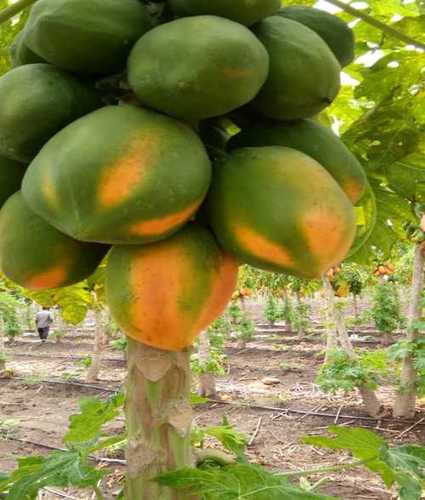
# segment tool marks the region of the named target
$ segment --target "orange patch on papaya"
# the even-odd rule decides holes
[[[357,203],[358,202],[364,190],[362,185],[353,181],[345,181],[345,182],[341,184],[341,187],[347,196],[353,204]]]
[[[236,286],[238,271],[238,262],[234,257],[226,253],[222,255],[220,265],[214,277],[209,296],[203,307],[195,329],[197,334],[206,328],[223,312],[232,296]]]
[[[330,268],[340,263],[345,257],[352,243],[355,230],[355,226],[353,222],[351,234],[348,225],[351,223],[329,207],[324,207],[318,206],[303,214],[300,224],[300,228],[307,246],[313,257],[316,261],[322,273],[326,272]]]
[[[288,268],[290,268],[295,265],[293,258],[287,249],[269,240],[264,236],[250,228],[245,226],[238,226],[233,229],[240,247],[253,256],[273,264]]]
[[[190,326],[190,319],[181,306],[179,299],[183,294],[183,289],[190,274],[187,267],[188,257],[182,249],[165,244],[161,246],[156,245],[151,250],[146,249],[137,257],[133,260],[131,267],[130,285],[134,299],[130,308],[129,321],[130,325],[129,334],[139,341],[143,343],[168,350],[178,351],[189,345],[187,339]]]
[[[99,184],[98,198],[102,207],[109,209],[121,204],[127,200],[131,195],[135,188],[139,186],[147,169],[151,166],[156,152],[157,141],[152,131],[149,135],[142,138],[136,138],[130,145],[126,154],[110,165],[106,167]]]
[[[58,265],[45,272],[35,275],[28,279],[25,284],[25,288],[33,289],[58,288],[64,283],[68,276],[68,272],[66,268],[62,265]]]
[[[129,234],[137,236],[146,236],[146,237],[159,235],[184,223],[194,214],[202,202],[202,200],[199,200],[179,212],[161,217],[161,218],[139,222],[132,224],[129,229]]]

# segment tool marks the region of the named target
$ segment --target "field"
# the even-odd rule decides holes
[[[195,407],[195,426],[218,425],[224,417],[249,439],[248,452],[251,461],[261,464],[272,470],[294,471],[332,465],[347,458],[344,454],[339,454],[300,443],[301,438],[306,435],[323,434],[330,424],[371,428],[383,435],[388,442],[395,444],[421,442],[425,439],[425,422],[419,405],[415,421],[393,419],[388,409],[393,396],[393,388],[384,385],[379,388],[378,393],[386,407],[376,419],[368,417],[355,393],[331,395],[323,393],[314,382],[318,370],[323,362],[324,328],[316,314],[312,316],[308,334],[300,338],[289,332],[280,324],[273,326],[266,324],[262,314],[263,305],[252,299],[248,306],[249,315],[257,322],[255,336],[242,350],[233,338],[226,340],[225,351],[227,358],[225,375],[217,378],[218,399]],[[41,345],[34,332],[26,332],[7,347],[8,367],[13,369],[13,378],[0,380],[1,399],[0,404],[0,470],[14,469],[16,457],[34,454],[45,454],[53,449],[63,447],[62,438],[67,429],[69,416],[78,412],[79,398],[94,396],[105,398],[122,386],[126,372],[126,364],[123,353],[108,347],[104,353],[98,383],[85,384],[83,361],[93,349],[93,326],[88,320],[83,327],[70,329],[60,341],[51,340]],[[391,497],[379,479],[361,469],[326,474],[320,490],[348,500],[361,499],[390,499]],[[101,483],[105,498],[114,498],[120,489],[119,483],[124,473],[124,452],[119,450],[99,460],[101,464],[110,468],[111,474]],[[370,325],[356,331],[358,340],[353,341],[358,350],[373,350],[380,347],[379,335]],[[44,499],[69,498],[87,499],[91,497],[79,491],[48,488],[39,496]],[[123,431],[124,419],[122,415],[107,428],[111,435]],[[320,311],[320,302],[312,301],[313,311]],[[314,475],[308,479],[314,484]],[[363,302],[362,309],[369,305]]]

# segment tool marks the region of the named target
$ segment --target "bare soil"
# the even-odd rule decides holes
[[[322,393],[314,383],[315,376],[323,360],[321,330],[316,323],[316,331],[301,340],[281,328],[259,325],[255,339],[242,350],[237,348],[235,342],[229,342],[225,348],[228,358],[227,373],[218,379],[219,401],[195,407],[195,426],[219,424],[224,416],[253,442],[248,449],[251,459],[273,470],[294,471],[332,465],[347,458],[343,455],[305,445],[300,442],[302,436],[324,433],[327,425],[334,424],[372,427],[393,444],[404,442],[425,442],[425,423],[400,436],[413,422],[391,419],[390,406],[393,395],[392,387],[380,387],[379,394],[387,407],[381,420],[359,419],[354,417],[367,417],[356,394],[330,396]],[[60,342],[49,341],[42,345],[31,332],[19,338],[14,345],[8,347],[8,367],[14,370],[14,378],[0,380],[0,472],[14,469],[18,457],[33,454],[44,454],[50,451],[49,447],[63,447],[62,437],[67,429],[69,415],[78,412],[78,399],[94,395],[105,397],[122,385],[125,375],[125,362],[122,353],[110,349],[106,351],[98,383],[89,387],[84,386],[84,371],[80,361],[91,352],[93,345],[91,335],[79,332],[73,337],[71,332]],[[369,499],[381,500],[394,498],[379,479],[361,468],[343,473],[329,474],[320,490],[346,500]],[[107,499],[112,499],[118,494],[124,471],[123,465],[108,463],[111,473],[101,485]],[[89,493],[67,489],[65,494],[78,499],[90,499]],[[41,499],[61,499],[65,489],[57,492],[43,491]],[[112,433],[123,431],[124,420],[122,416],[107,430]],[[380,346],[378,336],[375,342],[356,344],[362,348],[373,349]],[[275,385],[264,384],[266,378],[276,378]],[[311,483],[320,478],[311,475]],[[115,458],[125,459],[120,452]],[[369,328],[367,335],[376,335]],[[418,420],[422,416],[419,407]],[[329,414],[321,416],[314,413]]]

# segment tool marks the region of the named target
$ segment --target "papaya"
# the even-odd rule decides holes
[[[70,124],[49,141],[29,166],[23,181],[23,195],[30,207],[40,216],[59,230],[78,240],[112,244],[145,243],[165,238],[177,230],[191,218],[205,197],[210,183],[211,165],[203,144],[195,132],[183,123],[155,112],[127,105],[104,107]]]
[[[11,195],[20,190],[21,183],[26,169],[26,166],[22,164],[1,156],[0,157],[0,209]]]
[[[45,62],[44,60],[28,48],[25,43],[25,30],[19,32],[12,43],[9,50],[12,67],[16,67],[28,64],[32,64]]]
[[[114,319],[122,330],[130,337],[142,343],[167,351],[179,351],[190,346],[197,335],[222,313],[230,299],[236,285],[238,265],[235,259],[221,250],[209,230],[196,224],[189,224],[173,236],[163,241],[145,245],[125,245],[113,247],[109,255],[105,274],[107,303]]]
[[[351,28],[342,20],[336,16],[322,10],[303,6],[290,6],[282,8],[278,11],[278,15],[298,22],[306,26],[317,33],[328,45],[334,54],[341,66],[344,67],[351,63],[354,59],[354,34]]]
[[[211,226],[219,242],[225,250],[234,255],[242,262],[266,270],[289,273],[302,278],[320,278],[328,269],[342,261],[350,249],[356,230],[354,209],[350,201],[334,179],[318,162],[303,153],[293,149],[279,146],[267,146],[255,148],[242,148],[234,151],[215,167],[212,185],[207,199],[206,208]]]
[[[254,26],[253,31],[266,48],[270,59],[270,68],[268,77],[264,85],[252,103],[253,108],[265,116],[279,120],[291,120],[311,117],[317,114],[332,103],[339,91],[340,85],[340,65],[324,40],[311,29],[296,21],[279,16],[270,16]]]
[[[0,212],[0,268],[7,277],[18,284],[28,289],[40,290],[67,286],[79,282],[93,273],[109,248],[105,246],[78,242],[59,232],[30,210],[23,198],[21,193],[17,192],[7,200]]]
[[[213,15],[226,18],[245,25],[250,26],[264,18],[277,12],[281,5],[281,0],[251,0],[248,2],[244,0],[168,0],[172,10],[177,15],[183,17],[197,15]]]
[[[178,118],[191,119],[200,119],[222,115],[247,103],[254,98],[265,81],[268,73],[268,55],[264,47],[246,27],[232,21],[214,16],[195,16],[175,20],[156,27],[140,38],[131,51],[128,62],[128,79],[131,87],[142,104]]]
[[[25,162],[29,162],[34,158],[45,142],[63,127],[77,118],[101,106],[99,98],[93,90],[70,75],[48,64],[29,64],[12,69],[0,78],[0,99],[1,103],[0,112],[0,154],[14,160]]]
[[[330,129],[311,119],[284,123],[280,122],[275,122],[255,125],[244,130],[230,139],[229,148],[265,146],[282,146],[292,148],[300,151],[315,159],[334,177],[353,204],[357,203],[364,193],[367,182],[365,173],[360,163],[344,144]]]
[[[127,56],[133,44],[148,30],[152,27],[152,22],[143,4],[137,0],[38,0],[31,10],[25,29],[25,43],[33,52],[48,62],[62,69],[84,75],[106,75],[115,73],[124,69]]]

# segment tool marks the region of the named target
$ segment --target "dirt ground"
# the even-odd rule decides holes
[[[220,423],[224,415],[252,441],[248,448],[251,459],[273,470],[290,471],[333,465],[348,457],[299,443],[302,436],[324,433],[327,426],[336,422],[341,425],[366,426],[377,430],[391,443],[411,442],[425,442],[425,423],[400,436],[413,422],[391,420],[388,407],[387,414],[379,420],[357,419],[366,416],[357,397],[353,395],[327,396],[313,382],[323,358],[320,329],[301,340],[279,328],[273,329],[259,324],[255,339],[244,349],[239,349],[230,341],[225,348],[228,359],[227,373],[218,379],[219,398],[224,403],[209,403],[195,408],[195,424],[200,426]],[[78,411],[78,399],[93,395],[106,397],[123,383],[125,375],[125,363],[122,353],[110,349],[105,354],[99,381],[95,386],[75,385],[84,380],[84,371],[78,362],[91,352],[93,346],[90,334],[78,332],[69,334],[59,343],[49,341],[41,346],[34,334],[28,333],[7,349],[9,359],[8,366],[15,371],[15,378],[0,380],[0,471],[8,471],[14,468],[16,458],[20,456],[49,453],[49,447],[63,447],[62,438],[66,430],[69,416]],[[363,499],[392,499],[380,480],[366,471],[358,470],[328,475],[320,490],[346,500]],[[111,473],[103,483],[102,488],[107,499],[113,499],[118,493],[124,470],[120,464],[108,463]],[[53,488],[41,494],[40,499],[62,499],[64,491]],[[383,386],[378,393],[388,405],[392,398],[392,388]],[[90,495],[80,491],[65,490],[69,498],[89,499]],[[125,421],[121,416],[108,431],[121,432]],[[275,386],[264,384],[266,377],[277,378]],[[377,342],[368,344],[368,348],[378,348]],[[123,453],[114,457],[123,461]],[[313,483],[319,478],[312,476],[309,480]],[[312,413],[329,414],[320,416]]]

